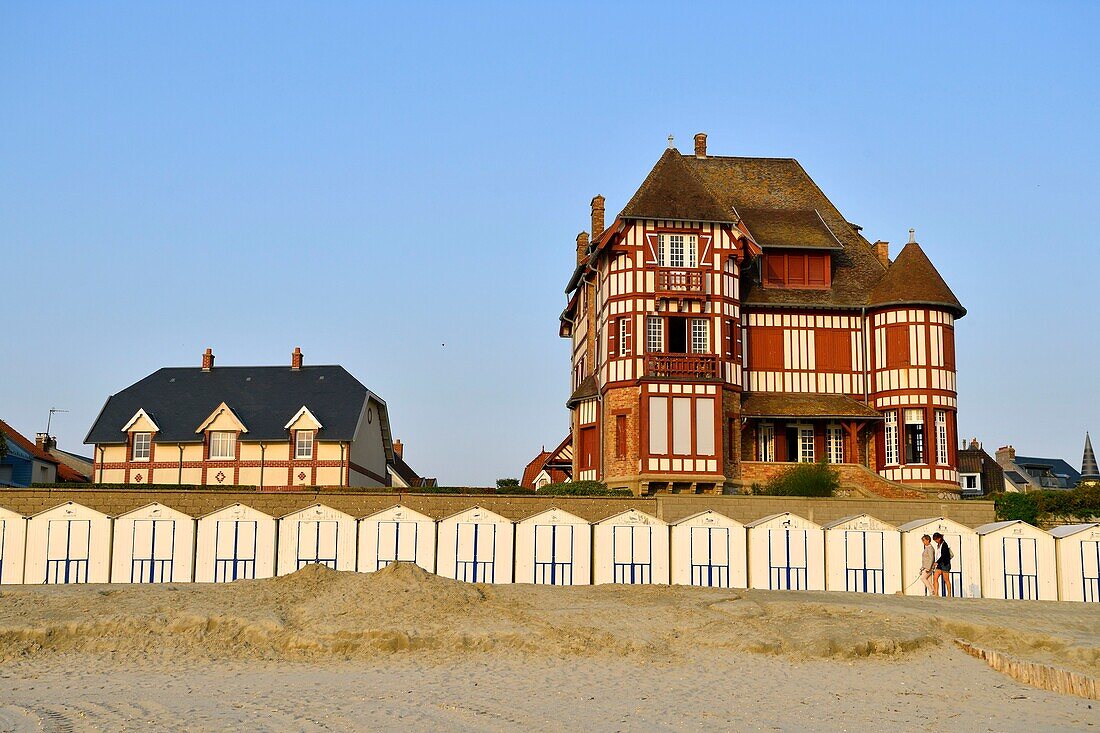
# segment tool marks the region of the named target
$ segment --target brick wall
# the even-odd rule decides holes
[[[156,501],[196,517],[239,502],[278,517],[320,502],[359,518],[399,503],[437,519],[479,505],[516,521],[551,507],[561,508],[593,522],[633,507],[668,521],[675,521],[710,508],[743,522],[788,510],[819,523],[865,512],[894,525],[915,519],[946,516],[971,527],[994,521],[994,510],[992,501],[949,501],[886,499],[816,499],[784,497],[660,495],[653,498],[604,498],[402,494],[347,491],[306,492],[160,491],[85,488],[81,489],[0,489],[0,506],[28,516],[72,500],[113,516]]]
[[[640,457],[640,438],[641,434],[640,415],[640,387],[625,387],[609,389],[603,399],[604,461],[603,476],[612,479],[637,475]],[[621,458],[617,454],[617,427],[618,414],[624,414],[626,421],[626,456]]]
[[[863,466],[855,464],[833,464],[840,475],[841,489],[859,495],[872,495],[888,499],[923,499],[929,496],[913,487],[899,484],[886,480]],[[745,486],[750,486],[755,483],[764,484],[769,480],[786,472],[795,464],[780,462],[744,462],[742,466],[742,479]]]

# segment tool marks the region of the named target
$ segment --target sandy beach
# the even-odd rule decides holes
[[[1100,673],[1100,609],[1082,604],[956,600],[669,587],[607,586],[570,588],[471,585],[445,580],[408,566],[396,566],[371,576],[312,568],[282,578],[221,585],[12,587],[0,592],[0,731],[168,730],[303,731],[402,729],[421,730],[639,730],[666,729],[726,730],[1083,730],[1100,726],[1097,702],[1027,687],[963,653],[952,643],[956,637],[1002,653],[1095,676]]]

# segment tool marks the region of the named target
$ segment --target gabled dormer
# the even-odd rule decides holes
[[[153,450],[152,444],[154,435],[160,431],[160,427],[143,407],[137,411],[123,427],[121,432],[127,433],[127,448],[130,461],[150,461]]]
[[[843,245],[824,221],[817,210],[785,210],[745,209],[740,211],[742,224],[762,249],[760,260],[760,284],[766,288],[807,289],[830,289],[832,282],[833,254],[843,249]]]
[[[315,455],[315,445],[317,433],[323,426],[320,422],[304,404],[287,423],[283,428],[289,431],[291,443],[293,447],[293,459],[298,460],[312,460]]]
[[[232,460],[238,457],[238,442],[241,435],[248,433],[248,429],[237,415],[226,403],[222,402],[198,427],[194,433],[205,435],[205,456],[207,460]]]

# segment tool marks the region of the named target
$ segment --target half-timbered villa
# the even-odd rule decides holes
[[[388,471],[395,459],[386,403],[340,366],[305,366],[300,349],[295,348],[290,365],[215,367],[212,351],[207,348],[200,367],[162,368],[108,399],[84,442],[94,445],[94,482],[114,484],[177,484],[219,486],[248,485],[272,490],[317,486],[390,486]]]
[[[839,465],[846,487],[887,496],[941,494],[958,497],[954,323],[966,312],[913,237],[891,262],[886,241],[869,242],[838,210],[795,159],[712,156],[707,151],[706,134],[698,134],[693,155],[683,155],[671,144],[618,216],[605,228],[605,198],[592,199],[591,229],[576,238],[576,268],[567,285],[568,303],[560,318],[560,335],[572,340],[572,393],[566,405],[571,412],[575,480],[594,479],[638,492],[734,490],[771,477],[787,463],[826,460]]]

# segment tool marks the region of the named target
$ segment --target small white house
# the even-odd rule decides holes
[[[667,523],[634,508],[594,523],[594,583],[599,584],[611,583],[626,584],[654,584],[667,585],[669,581],[669,531]]]
[[[437,573],[441,576],[465,581],[503,584],[513,582],[513,551],[514,527],[511,520],[481,507],[474,507],[445,518],[438,523]]]
[[[1058,600],[1055,540],[1049,533],[1020,520],[1012,520],[991,523],[975,528],[979,536],[982,561],[982,597],[987,598],[1030,600]]]
[[[27,521],[22,515],[0,507],[0,585],[9,585],[22,584],[24,577],[24,558]]]
[[[824,590],[824,532],[820,526],[797,515],[787,512],[768,516],[746,524],[748,539],[749,584],[751,588],[781,590]]]
[[[982,598],[982,565],[978,534],[972,529],[946,517],[936,517],[915,520],[902,524],[899,528],[902,546],[902,576],[903,592],[909,595],[922,596],[928,594],[928,590],[920,578],[921,557],[924,549],[922,536],[926,534],[930,537],[937,533],[942,534],[945,541],[954,554],[950,573],[951,585],[951,595],[955,597]],[[947,594],[945,585],[941,580],[939,591],[941,595]]]
[[[109,582],[112,527],[110,517],[72,501],[31,516],[28,522],[24,575],[26,584],[105,583]]]
[[[591,562],[592,528],[589,522],[575,515],[556,508],[550,508],[516,523],[515,552],[515,582],[522,583],[557,585],[589,585],[592,581]]]
[[[230,582],[235,580],[273,577],[275,566],[276,520],[271,516],[245,505],[238,503],[198,518],[197,524],[195,582]]]
[[[290,574],[310,564],[320,564],[335,570],[353,571],[356,564],[356,521],[351,515],[320,504],[316,504],[281,517],[278,524],[278,542],[277,575]]]
[[[843,518],[824,524],[826,561],[826,589],[832,591],[842,591],[887,594],[891,594],[901,591],[901,546],[900,533],[896,527],[866,514],[861,514]]]
[[[1059,589],[1058,590],[1059,600],[1100,603],[1100,523],[1086,523],[1060,526],[1054,528],[1049,532],[1055,539]]]
[[[413,563],[430,572],[434,572],[436,567],[436,522],[431,518],[399,504],[359,520],[359,551],[357,568],[359,572],[375,572],[395,562]]]
[[[711,509],[685,518],[671,525],[671,583],[677,585],[690,585],[729,588],[747,588],[747,533],[743,524]]]
[[[191,582],[193,578],[195,523],[193,517],[158,503],[152,503],[115,517],[111,578],[111,583],[146,583]]]

